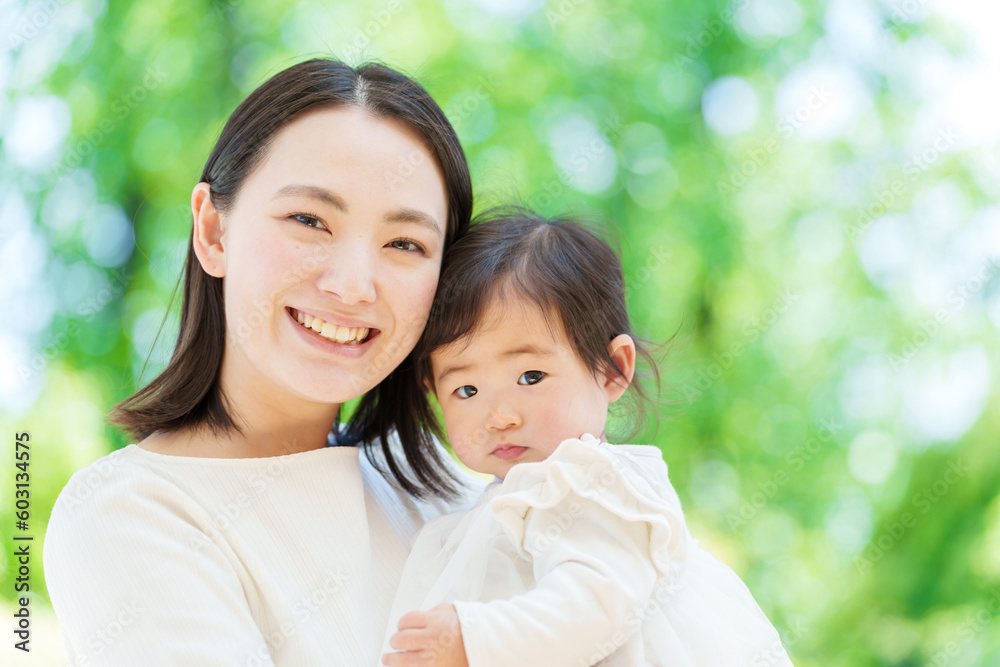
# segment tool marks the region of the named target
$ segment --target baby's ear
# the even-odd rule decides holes
[[[436,394],[434,386],[429,377],[424,377],[422,381],[425,388],[428,392]]]
[[[608,350],[611,361],[621,370],[624,377],[612,372],[605,371],[602,388],[605,392],[609,403],[618,400],[624,393],[633,377],[635,369],[636,348],[633,340],[628,334],[619,334],[609,344]]]

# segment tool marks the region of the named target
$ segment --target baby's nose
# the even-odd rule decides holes
[[[487,428],[493,430],[504,430],[520,426],[522,422],[519,412],[507,406],[499,406],[490,412],[487,422]]]

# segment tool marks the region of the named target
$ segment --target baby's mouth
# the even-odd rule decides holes
[[[527,449],[526,447],[522,446],[506,444],[496,448],[491,454],[504,461],[513,460],[519,458]]]
[[[363,327],[352,327],[340,326],[331,322],[326,322],[321,319],[293,309],[289,309],[298,323],[305,328],[309,329],[326,339],[340,344],[353,345],[360,345],[367,341],[371,332],[376,330]]]

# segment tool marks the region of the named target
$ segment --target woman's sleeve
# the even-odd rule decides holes
[[[129,666],[166,666],[231,667],[235,665],[273,666],[266,642],[253,618],[240,581],[219,545],[211,540],[195,518],[200,509],[168,482],[149,473],[140,481],[123,479],[117,474],[87,485],[79,473],[62,491],[50,519],[44,546],[44,568],[52,605],[57,615],[68,660],[75,665]]]
[[[656,586],[672,581],[683,563],[686,535],[682,515],[645,488],[639,488],[622,469],[615,470],[614,459],[592,449],[573,452],[561,451],[550,460],[521,471],[510,493],[496,497],[491,508],[510,539],[532,561],[537,588],[509,599],[486,602],[456,602],[470,667],[522,667],[536,664],[548,666],[594,664],[624,644],[631,633],[638,630]]]

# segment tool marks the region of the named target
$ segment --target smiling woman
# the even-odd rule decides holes
[[[467,503],[475,491],[433,439],[419,428],[431,410],[407,359],[428,318],[445,248],[466,229],[471,208],[471,186],[465,158],[451,125],[423,87],[379,64],[353,68],[331,60],[312,60],[283,71],[255,91],[231,116],[191,196],[193,224],[185,275],[180,334],[167,369],[111,414],[137,441],[80,471],[64,488],[53,510],[45,543],[45,573],[70,663],[113,665],[233,665],[374,664],[394,591],[412,538],[426,520]],[[134,621],[111,642],[90,642],[125,606],[137,610]],[[361,396],[360,405],[348,426],[338,424],[341,404]]]
[[[281,425],[281,438],[306,445],[323,440],[340,404],[359,395],[356,379],[380,359],[386,375],[414,345],[429,312],[445,243],[441,231],[448,211],[444,178],[431,152],[420,144],[420,135],[400,120],[375,118],[367,111],[350,105],[310,111],[278,133],[266,161],[250,174],[241,193],[224,214],[215,207],[208,183],[198,184],[193,193],[194,228],[193,249],[207,274],[223,280],[227,331],[247,334],[227,336],[220,374],[228,402],[261,419],[270,413],[302,415],[300,425]],[[418,150],[429,167],[388,188],[385,180],[400,158]],[[362,328],[370,330],[364,341],[351,345],[322,336],[324,323],[333,332]],[[156,452],[175,447],[170,437],[153,436],[141,445]],[[320,320],[320,334],[298,324],[299,314]],[[267,426],[260,431],[265,449],[278,432]],[[267,307],[257,326],[241,327],[261,311],[262,294]],[[252,452],[259,446],[245,442]],[[311,412],[322,419],[305,418]]]

